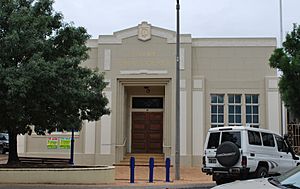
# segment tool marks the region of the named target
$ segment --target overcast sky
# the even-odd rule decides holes
[[[279,37],[280,31],[279,0],[180,0],[181,7],[180,11],[181,33],[192,34],[193,37]],[[94,39],[101,35],[109,35],[116,31],[136,26],[143,21],[146,21],[152,25],[175,31],[176,25],[176,0],[80,0],[55,0],[54,9],[64,15],[65,21],[72,22],[77,26],[84,26]],[[282,0],[284,33],[291,31],[293,23],[300,23],[300,0]]]

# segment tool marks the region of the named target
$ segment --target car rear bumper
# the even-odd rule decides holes
[[[247,173],[249,172],[249,168],[232,167],[228,168],[220,167],[212,167],[214,168],[208,167],[203,167],[202,170],[202,172],[206,173],[210,175],[215,174],[242,174]]]

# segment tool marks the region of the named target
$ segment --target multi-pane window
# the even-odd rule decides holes
[[[212,94],[211,97],[211,127],[220,127],[224,126],[224,95],[222,94]]]
[[[141,109],[162,109],[163,107],[163,98],[161,97],[133,97],[132,100],[132,108]]]
[[[249,125],[253,127],[259,127],[259,96],[255,94],[248,94],[250,95],[245,95],[246,109],[246,125]]]
[[[260,127],[259,106],[259,94],[210,94],[210,115],[211,127],[223,127],[224,125],[233,126],[240,126],[245,125],[243,126]]]
[[[240,126],[242,125],[241,114],[241,95],[237,94],[229,94],[228,97],[228,125],[231,126]]]

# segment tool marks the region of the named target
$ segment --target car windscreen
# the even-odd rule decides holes
[[[278,182],[283,186],[286,186],[286,188],[300,188],[300,167],[298,166],[294,168],[281,175],[277,177]]]
[[[210,133],[209,137],[208,146],[207,144],[207,149],[214,149],[218,148],[219,145],[220,133],[218,132],[214,133]]]
[[[240,132],[236,132],[230,131],[232,132],[222,132],[221,144],[222,143],[226,141],[229,141],[235,144],[240,148],[241,148],[241,134]]]

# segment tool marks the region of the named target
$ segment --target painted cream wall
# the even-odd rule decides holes
[[[112,80],[113,101],[115,98],[116,104],[113,104],[112,110],[117,111],[114,118],[111,119],[116,121],[112,122],[112,126],[117,131],[113,140],[117,144],[115,155],[116,155],[115,160],[118,161],[122,159],[124,154],[130,149],[128,134],[130,127],[130,116],[128,111],[130,104],[128,100],[131,94],[129,86],[135,85],[138,86],[163,86],[166,92],[167,98],[165,98],[165,107],[170,107],[164,113],[164,151],[168,156],[172,156],[174,153],[173,129],[174,121],[170,118],[174,116],[175,112],[171,105],[175,102],[174,91],[175,56],[174,45],[175,32],[153,27],[151,40],[145,41],[138,40],[137,33],[137,27],[114,33],[112,36],[100,36],[99,41],[98,55],[99,59],[98,61],[99,70],[105,70],[105,77]],[[110,49],[110,69],[108,71],[105,66],[107,63],[106,52]],[[127,108],[124,106],[120,108],[120,107],[116,105],[127,103]],[[127,101],[124,103],[124,96],[127,96]],[[120,144],[124,144],[123,148]]]
[[[138,39],[138,26],[113,33],[113,35],[100,35],[98,39],[92,39],[87,42],[90,58],[81,65],[90,68],[96,68],[105,75],[105,81],[109,83],[104,92],[110,100],[111,114],[96,122],[84,122],[83,127],[75,144],[75,162],[82,164],[113,164],[123,159],[124,154],[130,151],[130,137],[131,119],[130,98],[135,95],[146,96],[143,86],[149,86],[153,89],[151,94],[164,96],[164,122],[163,151],[166,157],[170,157],[174,163],[175,147],[175,61],[175,45],[176,33],[162,28],[151,26],[151,39],[144,41]],[[268,67],[268,59],[276,46],[276,40],[272,38],[224,38],[192,39],[190,35],[182,34],[181,39],[180,89],[181,109],[180,125],[181,131],[181,161],[183,166],[201,165],[201,159],[205,137],[210,125],[210,94],[216,93],[228,94],[232,93],[247,94],[260,94],[260,123],[262,128],[270,128],[274,130],[279,130],[280,116],[280,101],[278,93],[276,71]],[[22,146],[22,150],[27,155],[38,154],[51,154],[68,156],[69,151],[51,151],[46,148],[47,137],[33,136],[20,139],[26,144]]]
[[[193,108],[192,110],[193,104],[192,83],[192,45],[191,41],[186,41],[185,43],[181,44],[180,49],[180,106],[180,110],[181,108],[180,115],[180,143],[181,163],[184,165],[193,165],[193,129],[192,125],[193,121]],[[174,134],[175,137],[175,131]],[[174,88],[175,90],[175,85]],[[174,104],[175,106],[175,101]]]
[[[205,81],[203,77],[193,77],[192,86],[192,100],[193,104],[192,105],[192,133],[191,137],[192,141],[192,165],[200,165],[201,163],[203,152],[204,141],[206,136],[205,127],[205,113],[204,111],[206,106],[205,97],[205,88],[204,81]]]
[[[283,135],[285,132],[285,130],[282,125],[281,108],[280,108],[282,105],[280,99],[280,94],[278,88],[278,78],[273,76],[274,77],[267,77],[265,78],[266,84],[265,82],[266,90],[266,122],[268,126],[268,128],[279,134]]]
[[[193,76],[201,76],[205,78],[205,84],[206,88],[205,99],[207,103],[205,108],[206,126],[206,132],[208,132],[210,120],[210,94],[214,93],[227,94],[259,94],[260,98],[260,124],[262,128],[268,128],[266,121],[266,106],[265,108],[266,101],[265,78],[267,76],[276,76],[276,70],[270,68],[268,64],[268,60],[276,45],[268,47],[262,46],[255,46],[257,47],[249,46],[243,47],[239,46],[235,47],[229,46],[220,46],[223,44],[219,44],[219,46],[199,47],[193,47]],[[227,121],[225,115],[225,124]],[[245,124],[245,120],[241,121]]]

